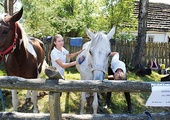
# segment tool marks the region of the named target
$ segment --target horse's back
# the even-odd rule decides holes
[[[30,41],[31,45],[32,44],[35,51],[37,55],[37,61],[38,65],[40,65],[38,69],[39,69],[39,72],[41,72],[41,67],[44,61],[45,55],[44,49],[44,45],[43,42],[38,39],[34,38],[31,38]]]
[[[82,48],[84,49],[88,49],[89,45],[90,45],[91,41],[87,41],[89,42],[84,43]]]
[[[31,38],[29,42],[32,44],[35,51],[37,55],[37,59],[42,61],[44,58],[45,53],[44,50],[44,46],[43,42],[38,39],[34,38],[35,39]]]

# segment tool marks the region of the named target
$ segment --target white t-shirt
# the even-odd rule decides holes
[[[124,74],[126,74],[126,68],[125,63],[119,60],[119,53],[117,53],[112,57],[111,64],[111,68],[114,74],[118,68],[122,69]]]
[[[60,59],[63,63],[66,63],[66,55],[69,54],[69,50],[68,52],[64,47],[62,47],[62,51],[59,51],[55,46],[51,52],[50,56],[51,58],[52,66],[56,67],[62,76],[64,76],[64,68],[63,68],[59,65],[57,64],[56,60]]]

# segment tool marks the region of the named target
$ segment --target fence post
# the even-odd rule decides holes
[[[49,102],[50,116],[50,120],[61,120],[61,116],[60,103],[60,93],[58,92],[50,92],[49,95]]]
[[[62,116],[61,113],[60,102],[60,98],[61,92],[54,92],[50,91],[49,94],[49,102],[50,116],[50,120],[61,120]],[[49,84],[53,85],[58,84],[59,79],[63,79],[63,78],[55,67],[49,66],[51,67],[49,67],[45,69],[45,74],[50,78],[46,80],[46,83]]]

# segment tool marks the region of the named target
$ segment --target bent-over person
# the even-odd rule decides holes
[[[119,53],[117,52],[112,52],[110,56],[113,56],[111,62],[111,64],[108,69],[108,80],[127,80],[126,71],[126,67],[124,62],[120,60],[119,59]],[[124,93],[128,107],[128,112],[130,113],[132,112],[132,108],[130,94],[129,92],[124,92]],[[106,106],[105,106],[106,108],[110,106],[111,92],[107,92],[106,101]]]

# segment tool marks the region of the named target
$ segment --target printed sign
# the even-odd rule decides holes
[[[148,99],[146,103],[146,106],[156,106],[154,107],[158,106],[156,107],[163,106],[170,106],[170,84],[151,84],[152,90],[152,92]]]

